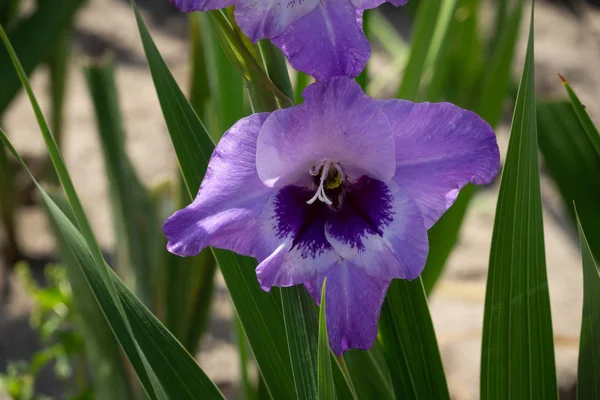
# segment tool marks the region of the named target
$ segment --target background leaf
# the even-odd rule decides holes
[[[549,102],[538,101],[537,110],[539,129],[539,146],[545,162],[545,167],[555,183],[561,195],[564,207],[571,219],[572,224],[576,227],[576,218],[572,203],[576,203],[583,227],[593,253],[596,257],[600,256],[600,226],[595,222],[600,220],[600,185],[590,184],[590,182],[600,182],[600,158],[579,120],[571,104],[565,101]]]
[[[418,94],[422,76],[433,38],[435,30],[431,28],[431,22],[437,20],[441,8],[438,0],[421,0],[419,3],[411,40],[410,53],[402,81],[397,93],[396,97],[402,99],[415,99]]]
[[[583,270],[583,291],[584,299],[582,315],[582,321],[579,350],[577,386],[577,398],[582,400],[585,399],[595,399],[600,398],[600,277],[598,268],[591,251],[581,224],[578,217],[577,219],[582,258]]]
[[[459,0],[458,9],[448,34],[452,37],[451,46],[452,50],[450,55],[441,57],[436,70],[440,70],[439,75],[435,74],[430,84],[429,94],[434,97],[425,99],[433,102],[440,100],[439,86],[447,88],[440,99],[446,99],[462,107],[473,110],[483,118],[493,127],[497,125],[501,117],[511,77],[511,68],[521,23],[525,0],[514,0],[512,6],[505,9],[507,16],[499,28],[498,36],[493,38],[490,52],[485,60],[481,47],[478,23],[481,10],[481,0]],[[469,184],[461,192],[453,205],[428,232],[430,247],[427,263],[422,276],[426,292],[430,293],[441,274],[448,258],[458,240],[461,226],[471,201],[476,191],[473,185]],[[455,17],[460,13],[462,18]]]
[[[588,136],[589,140],[599,156],[600,156],[600,135],[585,108],[568,82],[562,75],[559,75],[566,89],[572,104],[574,112],[575,112],[580,122]]]
[[[114,65],[111,58],[105,58],[84,66],[84,74],[94,106],[99,136],[109,181],[114,225],[116,229],[117,253],[119,271],[122,276],[127,276],[133,273],[135,279],[129,279],[135,286],[135,292],[149,308],[155,307],[153,296],[156,283],[152,281],[157,278],[159,257],[162,244],[162,232],[155,228],[160,225],[155,216],[149,194],[137,175],[125,149],[125,138],[114,75]]]
[[[47,59],[54,47],[53,46],[64,33],[65,26],[69,26],[75,12],[84,2],[84,0],[62,0],[60,8],[52,1],[42,1],[36,11],[28,18],[21,21],[11,29],[8,35],[21,62],[27,76],[42,62]],[[0,116],[2,114],[22,86],[16,74],[8,53],[0,49],[0,95]]]

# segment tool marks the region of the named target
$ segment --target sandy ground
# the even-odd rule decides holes
[[[479,366],[485,285],[497,188],[494,186],[479,193],[469,211],[460,242],[451,257],[446,272],[431,300],[431,308],[453,397],[457,399],[476,399],[478,395]],[[118,60],[118,86],[127,134],[127,148],[144,182],[151,185],[173,177],[176,169],[175,159],[150,76],[147,70],[135,22],[127,1],[115,0],[91,0],[77,17],[76,44],[80,50],[93,53],[104,47],[112,48]],[[563,97],[563,90],[556,77],[558,71],[568,76],[595,119],[600,118],[600,104],[596,96],[600,88],[598,34],[600,27],[600,12],[590,10],[583,21],[556,7],[538,1],[536,33],[537,90],[541,94]],[[564,214],[557,205],[555,191],[548,179],[544,179],[542,188],[545,206],[545,233],[559,381],[566,394],[575,382],[582,296],[580,260],[574,235],[564,224]],[[78,60],[72,66],[66,115],[66,146],[64,152],[76,186],[102,247],[110,250],[113,240],[106,183],[92,109]],[[234,388],[239,374],[235,347],[221,322],[230,320],[232,311],[223,282],[220,278],[215,304],[215,321],[198,357],[202,367],[220,386]],[[26,357],[38,344],[35,334],[27,329],[28,312],[31,305],[17,283],[13,283],[11,302],[0,307],[0,371],[4,370],[7,361]],[[151,12],[143,10],[154,38],[179,82],[186,88],[187,56],[185,37],[185,21],[167,5]],[[36,156],[44,154],[44,146],[27,100],[21,94],[8,112],[4,127],[22,154]],[[28,208],[19,211],[18,232],[26,253],[33,256],[52,254],[54,245],[41,211]],[[60,397],[60,391],[53,382],[50,371],[44,371],[38,383],[39,391]],[[45,89],[45,71],[39,69],[32,78],[34,90],[40,95]],[[504,154],[508,141],[508,127],[499,129],[499,141]],[[525,43],[520,43],[515,72],[520,73]],[[42,94],[43,107],[48,104]],[[139,1],[143,9],[146,2]]]

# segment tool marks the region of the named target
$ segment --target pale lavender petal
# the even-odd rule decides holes
[[[236,6],[235,11],[235,17],[236,21],[242,30],[253,42],[263,38],[273,38],[283,33],[288,26],[313,10],[319,2],[319,0],[240,0]]]
[[[360,10],[370,9],[375,8],[382,4],[386,2],[390,3],[397,7],[404,5],[409,1],[407,0],[350,0],[354,7]]]
[[[289,26],[281,35],[272,40],[286,55],[291,65],[296,69],[315,77],[318,81],[326,81],[335,76],[347,76],[352,78],[358,76],[364,68],[370,56],[371,49],[370,44],[362,30],[362,21],[355,8],[348,0],[323,1],[309,13]]]
[[[364,174],[385,181],[393,178],[395,170],[395,158],[394,143],[388,120],[382,112],[377,102],[366,95],[357,83],[347,77],[338,77],[327,83],[318,82],[309,86],[304,92],[305,102],[298,106],[273,112],[265,122],[259,133],[256,162],[259,176],[266,185],[280,187],[295,183],[302,177],[306,177],[311,166],[323,159],[328,159],[339,163],[345,174],[356,179]]]
[[[255,163],[257,134],[269,114],[261,113],[242,119],[226,132],[213,153],[204,179],[194,202],[187,207],[174,213],[164,224],[163,229],[168,239],[167,249],[172,253],[183,256],[192,256],[198,254],[204,247],[211,246],[228,249],[244,255],[253,255],[253,248],[258,232],[258,219],[273,190],[265,186],[258,177]]]
[[[323,202],[317,202],[310,205],[305,202],[313,196],[313,191],[297,186],[288,186],[273,194],[261,214],[260,239],[256,246],[256,256],[261,262],[256,271],[260,285],[265,290],[270,290],[271,286],[291,286],[315,279],[339,260],[339,256],[333,249],[325,237],[325,224],[332,212]]]
[[[179,10],[184,12],[203,11],[219,9],[231,6],[235,3],[235,0],[171,0],[171,3]]]
[[[460,108],[450,103],[416,103],[400,100],[379,101],[382,109],[390,120],[395,139],[397,166],[394,181],[407,191],[419,207],[423,215],[428,230],[455,201],[460,189],[470,182],[474,184],[489,184],[499,171],[499,150],[494,132],[486,122],[474,113]]]
[[[341,355],[347,350],[354,348],[365,350],[369,349],[373,344],[377,335],[377,328],[381,307],[391,280],[375,278],[368,275],[348,261],[340,261],[315,281],[306,282],[305,285],[317,303],[320,303],[320,298],[323,280],[327,276],[326,295],[326,319],[328,331],[329,345],[336,355]]]
[[[371,276],[386,279],[399,278],[411,280],[417,278],[423,269],[427,257],[428,247],[427,232],[419,209],[405,191],[392,181],[386,183],[363,176],[359,181],[347,189],[347,193],[340,210],[332,215],[326,225],[326,237],[338,254]]]

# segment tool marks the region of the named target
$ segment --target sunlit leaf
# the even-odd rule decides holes
[[[530,398],[557,399],[557,386],[550,306],[545,258],[537,142],[536,104],[534,88],[534,21],[532,12],[529,39],[524,67],[514,112],[508,151],[502,176],[493,234],[485,302],[480,385],[482,399]]]

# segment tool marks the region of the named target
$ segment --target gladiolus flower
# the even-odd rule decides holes
[[[293,67],[310,75],[321,81],[325,81],[335,76],[356,77],[362,72],[370,56],[371,47],[362,29],[362,10],[376,8],[386,0],[202,0],[170,0],[179,9],[184,12],[213,10],[235,5],[235,19],[242,31],[254,42],[261,39],[269,39],[284,52]],[[408,0],[388,0],[395,6],[405,5]]]
[[[416,103],[400,100],[375,100],[365,95],[359,85],[349,78],[337,77],[327,83],[315,82],[304,91],[305,102],[295,107],[250,116],[239,121],[223,136],[210,161],[206,175],[194,202],[168,219],[164,226],[169,252],[192,257],[208,246],[228,249],[258,259],[257,278],[263,289],[304,284],[318,303],[323,279],[327,277],[326,312],[330,346],[338,355],[350,348],[368,349],[374,341],[382,302],[392,279],[416,279],[423,269],[428,253],[427,231],[455,201],[460,189],[468,183],[489,184],[499,170],[499,152],[495,136],[490,126],[475,114],[448,103]]]

